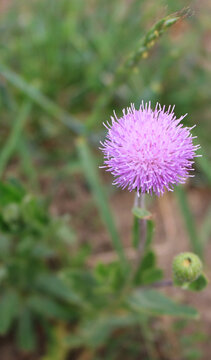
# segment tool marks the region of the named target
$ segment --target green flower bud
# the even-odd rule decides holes
[[[175,284],[180,285],[181,285],[185,283],[189,283],[195,280],[199,277],[202,272],[202,263],[198,256],[190,252],[186,252],[178,255],[174,258],[172,266],[174,280]]]

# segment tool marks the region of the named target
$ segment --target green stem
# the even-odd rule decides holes
[[[141,257],[142,257],[146,242],[146,219],[140,219],[139,221],[140,233],[140,237],[138,247],[138,254],[137,252],[138,263],[140,263]],[[138,196],[136,193],[136,198],[138,203],[138,207],[142,208],[140,209],[145,209],[145,193]]]
[[[139,241],[135,244],[134,244],[137,251],[136,255],[136,259],[134,261],[133,266],[127,281],[126,288],[126,292],[130,286],[130,285],[134,278],[138,269],[144,253],[145,245],[146,247],[147,235],[147,226],[146,219],[139,219],[138,222],[138,227],[137,232],[139,237],[137,240]],[[138,207],[142,209],[145,209],[145,194],[138,195],[136,192],[134,203],[134,208]]]

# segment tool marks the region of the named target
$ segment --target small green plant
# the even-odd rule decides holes
[[[144,343],[143,354],[150,354],[153,340],[149,341],[146,330],[149,325],[152,316],[169,315],[185,318],[198,318],[197,311],[186,305],[180,305],[153,288],[165,284],[161,282],[163,275],[162,270],[157,267],[155,254],[152,248],[153,225],[150,213],[145,211],[138,207],[133,208],[134,219],[147,223],[147,240],[140,259],[134,268],[127,260],[120,257],[117,261],[107,264],[100,263],[92,269],[87,267],[84,262],[84,255],[82,250],[73,251],[73,242],[74,236],[68,225],[66,218],[54,218],[49,215],[45,204],[32,195],[28,194],[16,181],[0,183],[0,227],[1,231],[0,244],[0,334],[5,335],[15,326],[17,344],[22,350],[29,351],[35,349],[37,341],[37,330],[40,326],[49,338],[48,357],[52,353],[55,345],[62,328],[63,335],[58,344],[58,351],[62,354],[59,358],[64,359],[67,353],[76,348],[86,348],[96,354],[107,344],[112,335],[121,331],[123,337],[128,333],[131,338],[131,344],[137,342],[136,338],[132,335],[135,328],[140,328]]]
[[[47,210],[46,204],[24,190],[19,183],[13,181],[6,183],[0,183],[0,297],[0,334],[3,335],[8,333],[15,323],[17,343],[23,350],[31,350],[35,348],[36,344],[36,329],[39,324],[45,324],[47,320],[57,319],[61,319],[65,320],[77,316],[70,311],[69,304],[74,304],[78,303],[78,298],[65,283],[61,277],[59,271],[70,262],[69,252],[74,241],[74,234],[68,225],[68,220],[66,217],[60,218],[54,218],[50,216]]]

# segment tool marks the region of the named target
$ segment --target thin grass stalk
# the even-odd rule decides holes
[[[31,108],[31,104],[29,103],[24,103],[21,108],[18,116],[12,128],[9,136],[4,146],[1,151],[0,158],[0,177],[1,177],[5,169],[17,146],[20,140],[25,124],[30,112]]]
[[[79,121],[71,116],[70,114],[56,104],[34,87],[26,82],[22,77],[11,70],[6,66],[0,63],[0,73],[2,76],[4,78],[20,91],[22,92],[35,103],[38,105],[51,116],[59,120],[65,125],[74,133],[78,135],[84,134],[86,130],[83,124]]]
[[[101,183],[96,167],[95,159],[90,150],[85,138],[81,138],[77,140],[77,148],[79,156],[84,173],[85,178],[86,178],[89,185],[100,214],[102,219],[106,226],[111,238],[113,246],[117,252],[118,256],[123,268],[126,268],[128,263],[125,254],[123,246],[114,222],[112,214],[103,185]]]
[[[128,75],[131,70],[137,68],[140,62],[145,59],[149,57],[149,52],[155,45],[162,35],[172,26],[180,20],[190,15],[190,8],[185,8],[185,9],[169,15],[160,20],[142,37],[132,53],[124,59],[121,65],[117,69],[112,82],[107,87],[103,95],[99,97],[95,105],[95,112],[88,119],[86,123],[87,127],[91,129],[99,117],[101,111],[108,103],[117,87],[122,83],[127,80]]]

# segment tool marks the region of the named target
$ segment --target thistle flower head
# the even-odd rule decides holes
[[[187,178],[191,176],[189,172],[193,170],[192,166],[194,162],[193,158],[197,156],[194,152],[201,146],[197,145],[193,145],[193,137],[189,131],[193,128],[185,127],[180,123],[186,115],[182,116],[177,120],[174,114],[174,108],[169,107],[167,110],[158,103],[153,111],[150,103],[145,105],[142,103],[138,111],[133,104],[127,111],[123,110],[123,116],[118,119],[114,112],[114,117],[111,117],[111,123],[104,124],[108,131],[105,141],[101,144],[104,157],[105,168],[113,174],[115,178],[114,184],[124,189],[127,187],[129,191],[136,190],[142,193],[146,192],[152,194],[153,192],[157,195],[163,194],[165,190],[171,191],[174,184],[184,183]]]

